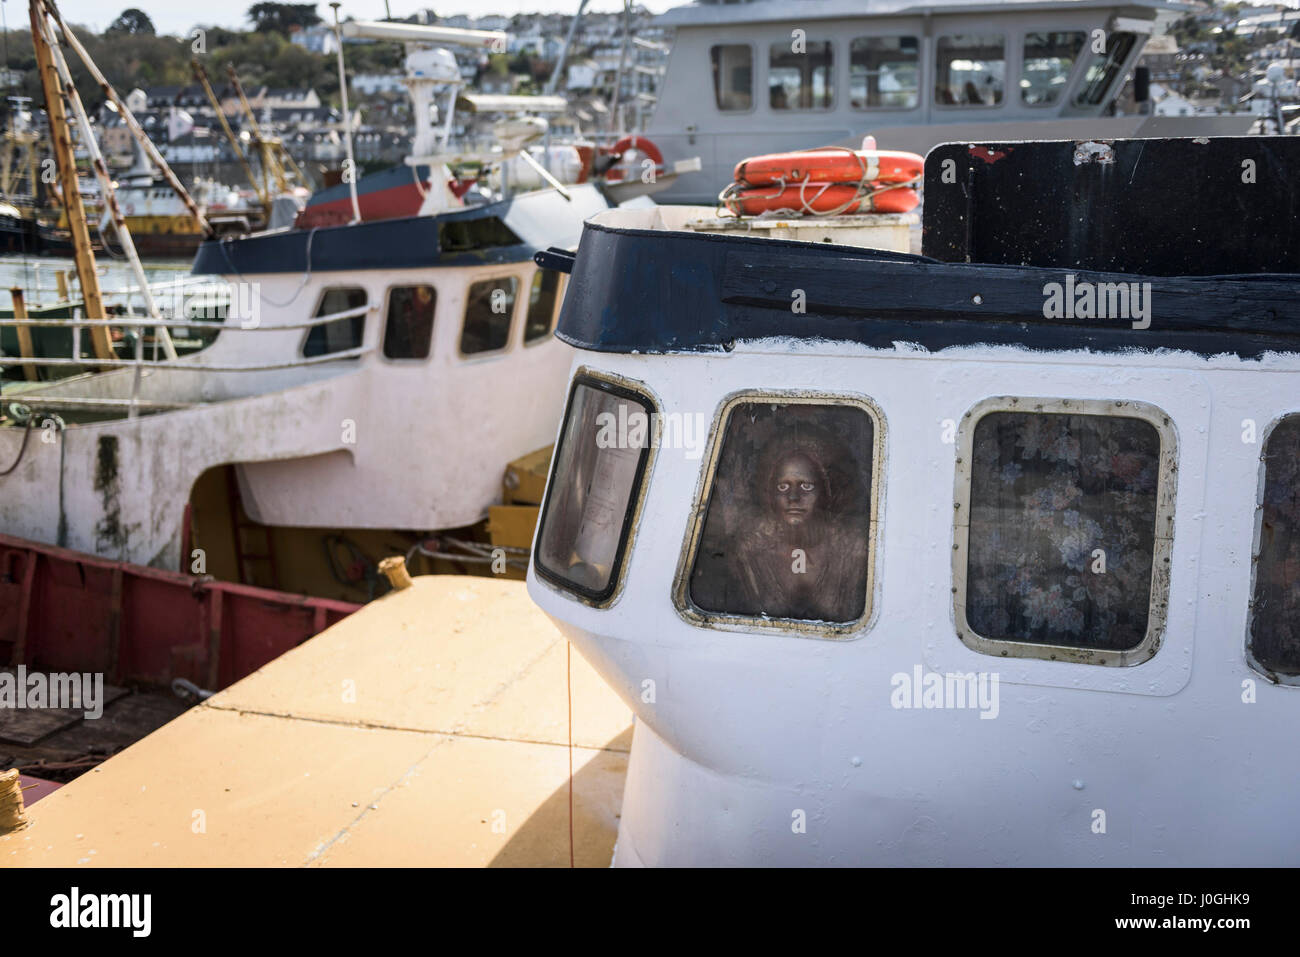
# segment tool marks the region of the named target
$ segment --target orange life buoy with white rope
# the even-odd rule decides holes
[[[781,183],[850,183],[862,181],[892,184],[914,182],[922,178],[924,159],[917,154],[898,151],[864,150],[857,151],[846,148],[823,148],[812,150],[764,155],[743,160],[735,167],[734,180],[752,186],[763,186]]]
[[[828,147],[745,158],[735,167],[734,180],[719,195],[719,204],[738,217],[778,211],[798,215],[829,215],[909,212],[921,202],[916,188],[924,173],[924,158],[914,153],[875,150],[875,138],[867,137],[860,151],[844,147]]]
[[[642,136],[631,135],[621,138],[608,151],[621,157],[631,151],[635,151],[652,161],[657,175],[662,175],[664,168],[664,161],[663,154],[653,142]],[[620,159],[619,163],[609,168],[605,174],[605,180],[617,182],[624,179],[624,171]]]

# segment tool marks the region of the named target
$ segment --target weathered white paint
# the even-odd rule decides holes
[[[273,328],[310,319],[328,287],[362,286],[369,297],[362,348],[372,350],[358,359],[256,372],[147,370],[142,381],[141,400],[207,403],[181,411],[72,426],[48,443],[34,431],[19,469],[0,481],[0,527],[10,534],[49,543],[59,542],[61,497],[66,546],[134,562],[177,568],[183,511],[194,481],[209,467],[238,462],[245,507],[254,519],[273,525],[360,528],[440,529],[475,523],[498,498],[505,463],[552,440],[572,349],[551,336],[525,347],[522,335],[535,264],[528,263],[256,276],[256,285],[239,289],[240,277],[231,277],[233,306],[224,330],[211,346],[180,361],[199,366],[243,366],[297,360],[309,330]],[[511,276],[519,281],[507,350],[462,359],[459,348],[466,293],[472,282]],[[436,286],[437,299],[431,355],[425,360],[388,360],[381,354],[389,288],[424,283]],[[24,393],[20,400],[39,409],[41,395],[129,398],[134,370],[122,369],[69,379]],[[97,457],[104,437],[117,438],[116,481],[96,481]],[[7,465],[17,457],[23,430],[0,429],[0,464]],[[254,316],[265,330],[242,331]],[[347,419],[354,423],[355,442],[348,442]]]
[[[659,356],[580,354],[574,364],[643,382],[664,413],[712,415],[730,393],[763,388],[867,395],[881,410],[885,426],[874,621],[847,640],[717,629],[688,622],[673,604],[675,571],[696,502],[702,461],[670,447],[658,449],[620,596],[606,610],[589,607],[529,573],[529,592],[637,714],[616,863],[659,865],[978,865],[1288,865],[1300,860],[1300,828],[1294,815],[1300,772],[1290,755],[1300,689],[1272,684],[1247,665],[1245,646],[1261,444],[1243,443],[1242,420],[1253,419],[1259,428],[1300,407],[1300,358],[1271,356],[1257,363],[1174,354],[1033,353],[1010,347],[975,347],[932,354],[904,344],[889,352],[842,344],[769,340],[738,345],[732,354]],[[944,425],[991,396],[1141,400],[1170,415],[1178,444],[1170,600],[1163,645],[1150,661],[1129,668],[979,654],[955,633],[952,559],[957,445],[943,442]],[[998,674],[999,716],[985,721],[976,710],[897,710],[891,706],[891,677],[919,666],[927,672]],[[1243,682],[1254,682],[1257,703],[1243,704]],[[1096,810],[1105,811],[1106,834],[1093,833]],[[654,681],[653,704],[644,698],[645,681]],[[807,833],[791,827],[802,810]]]

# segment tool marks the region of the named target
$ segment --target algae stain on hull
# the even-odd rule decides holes
[[[103,554],[111,550],[121,553],[126,547],[127,537],[121,522],[119,455],[119,438],[113,434],[98,437],[93,485],[94,490],[100,494],[102,518],[96,523],[95,530],[96,553]]]

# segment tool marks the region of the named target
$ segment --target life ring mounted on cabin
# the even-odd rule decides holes
[[[719,204],[736,216],[751,216],[774,211],[787,211],[796,215],[831,215],[910,212],[921,201],[916,188],[923,176],[924,159],[915,153],[876,150],[874,138],[868,137],[859,151],[844,147],[827,147],[746,158],[735,166],[734,181],[719,194]]]
[[[644,136],[628,135],[617,141],[608,152],[618,157],[614,164],[604,174],[606,181],[619,182],[624,180],[626,167],[623,160],[629,152],[634,152],[652,161],[655,178],[664,174],[664,156],[655,144]]]

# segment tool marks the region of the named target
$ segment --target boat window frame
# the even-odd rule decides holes
[[[1140,57],[1149,34],[1143,34],[1130,30],[1106,31],[1106,38],[1108,46],[1115,37],[1131,38],[1131,44],[1119,60],[1112,59],[1110,50],[1103,54],[1093,54],[1085,43],[1089,56],[1080,60],[1086,65],[1082,74],[1075,80],[1068,105],[1077,110],[1105,110],[1117,99],[1128,72],[1126,66]],[[1080,101],[1087,88],[1087,68],[1100,55],[1103,71],[1107,64],[1114,63],[1115,69],[1109,81],[1101,88],[1095,101]]]
[[[848,71],[846,78],[845,100],[849,111],[856,113],[868,113],[877,112],[900,113],[921,109],[924,104],[925,91],[924,86],[928,75],[925,38],[922,34],[869,34],[847,38],[845,62]],[[917,75],[916,102],[910,106],[867,106],[857,107],[853,105],[852,85],[853,81],[853,46],[856,41],[872,39],[911,39],[917,43],[916,62]]]
[[[383,362],[402,365],[426,363],[432,360],[436,353],[436,337],[438,325],[438,306],[441,299],[439,288],[434,282],[397,282],[386,287],[383,296],[383,329],[377,353]],[[392,292],[397,289],[407,289],[420,286],[427,286],[434,291],[434,306],[429,338],[428,353],[422,357],[392,357],[387,354],[388,321]]]
[[[1244,639],[1244,657],[1249,668],[1273,684],[1285,687],[1300,687],[1300,675],[1287,675],[1274,672],[1255,657],[1253,650],[1253,629],[1256,613],[1256,590],[1262,534],[1263,509],[1267,478],[1267,457],[1268,443],[1277,427],[1289,419],[1300,417],[1300,408],[1293,411],[1280,413],[1269,423],[1260,439],[1260,449],[1256,496],[1253,518],[1253,529],[1247,610]]]
[[[456,329],[456,356],[458,360],[468,362],[499,357],[511,352],[515,346],[514,340],[516,335],[515,322],[522,297],[519,290],[525,286],[518,271],[503,271],[498,274],[474,278],[464,284],[461,298],[460,321]],[[469,300],[470,289],[479,283],[492,282],[506,279],[514,279],[516,286],[505,343],[501,348],[468,353],[464,352],[462,347]]]
[[[772,72],[772,65],[771,61],[773,49],[778,47],[789,48],[789,38],[767,44],[768,55],[764,67],[765,84],[762,90],[764,107],[768,113],[775,117],[781,117],[791,114],[832,114],[838,107],[839,72],[836,65],[840,58],[836,51],[838,44],[833,36],[813,38],[805,37],[805,44],[825,44],[830,56],[827,87],[830,103],[825,106],[793,107],[779,108],[771,106]],[[804,57],[808,55],[805,47]],[[802,80],[800,89],[802,94]]]
[[[965,412],[959,424],[956,440],[952,566],[953,621],[958,639],[972,651],[993,657],[1037,659],[1115,667],[1134,667],[1153,659],[1159,651],[1167,628],[1177,487],[1178,435],[1171,416],[1158,406],[1138,400],[1117,400],[1003,395],[983,399]],[[973,630],[966,617],[966,605],[969,552],[969,527],[974,433],[981,419],[997,412],[1135,418],[1147,422],[1156,430],[1160,443],[1153,529],[1151,586],[1149,590],[1147,632],[1135,647],[1122,651],[1094,649],[987,638]]]
[[[360,342],[349,349],[364,348],[369,315],[373,308],[370,287],[360,283],[351,284],[337,284],[322,286],[314,307],[309,316],[312,320],[320,318],[318,314],[323,304],[324,298],[332,291],[359,289],[365,293],[366,299],[364,307],[367,311],[360,316],[338,321],[351,321],[351,319],[360,318],[362,322]],[[330,323],[318,323],[304,329],[297,351],[299,358],[314,358],[338,354],[349,350],[326,351],[310,357],[305,352],[307,343],[315,329],[322,329]],[[349,357],[355,359],[360,357]]]
[[[1059,111],[1073,106],[1073,99],[1079,76],[1085,62],[1090,54],[1089,39],[1091,35],[1090,30],[1083,27],[1046,30],[1025,30],[1019,37],[1019,67],[1016,84],[1020,96],[1017,106],[1034,110],[1055,108]],[[1080,33],[1084,39],[1066,77],[1066,82],[1062,85],[1060,98],[1054,102],[1030,104],[1024,100],[1024,92],[1018,83],[1024,78],[1026,57],[1025,45],[1028,35],[1044,33]]]
[[[991,28],[1000,32],[985,34],[972,32],[983,28],[973,27],[965,32],[936,33],[930,37],[931,44],[933,71],[932,83],[929,92],[932,108],[939,110],[956,112],[981,111],[992,111],[1006,108],[1011,99],[1007,91],[1007,85],[1012,74],[1013,63],[1011,54],[1014,48],[1011,42],[1012,37],[1024,35],[1014,33],[1004,28]],[[1004,72],[1002,97],[999,102],[992,104],[943,103],[938,95],[939,91],[939,69],[940,65],[939,44],[942,39],[966,36],[995,36],[1001,36],[1002,42]]]
[[[722,109],[718,104],[718,86],[713,85],[715,111],[720,115],[742,115],[755,113],[757,106],[757,90],[758,70],[757,45],[751,41],[737,41],[735,42],[722,42],[709,44],[708,51],[711,80],[716,85],[716,79],[713,75],[713,49],[717,47],[732,46],[744,46],[749,48],[750,54],[750,107],[742,109]]]
[[[546,489],[538,514],[531,559],[537,579],[564,596],[596,609],[609,609],[621,599],[626,583],[626,573],[632,557],[660,443],[662,404],[657,395],[646,383],[607,371],[584,366],[578,366],[571,379],[548,472]],[[650,419],[650,430],[633,481],[633,489],[623,521],[608,584],[600,591],[582,588],[544,565],[541,559],[541,542],[550,505],[554,494],[563,441],[579,384],[639,403]]]
[[[520,329],[521,344],[524,349],[533,348],[554,338],[554,334],[563,303],[563,298],[567,288],[569,276],[561,272],[553,271],[557,277],[557,285],[554,305],[546,332],[532,339],[527,339],[528,315],[528,307],[524,306],[524,318]],[[550,270],[538,267],[534,277]],[[531,299],[531,279],[529,285],[529,296]]]
[[[882,521],[887,465],[887,420],[877,402],[863,393],[773,389],[744,389],[725,396],[715,410],[710,427],[710,437],[693,493],[691,517],[688,521],[672,585],[671,601],[679,617],[694,627],[712,631],[785,635],[795,638],[841,642],[862,640],[875,628],[881,602],[877,593],[881,576],[878,569],[882,542]],[[741,404],[770,403],[780,404],[840,405],[861,409],[871,418],[873,431],[864,612],[855,622],[831,623],[800,619],[749,616],[707,611],[696,606],[690,598],[690,580],[701,541],[731,412]]]

